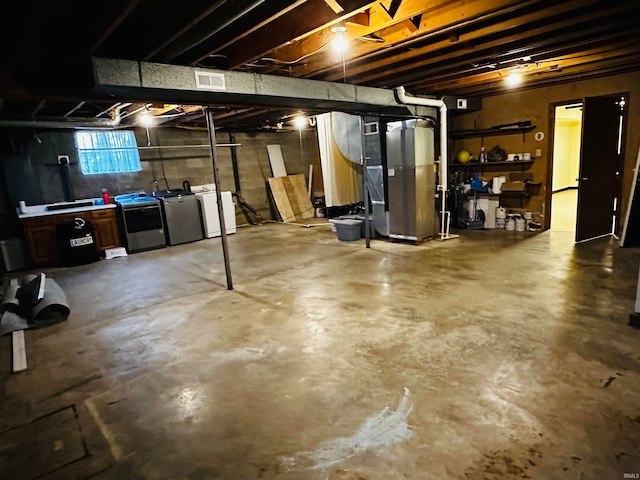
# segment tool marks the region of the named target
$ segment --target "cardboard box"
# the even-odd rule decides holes
[[[510,192],[521,193],[527,195],[535,195],[542,184],[541,182],[532,182],[533,174],[528,172],[514,172],[509,174],[509,181],[502,184],[501,189],[502,192]]]
[[[528,182],[533,180],[533,174],[528,172],[513,172],[509,174],[509,181],[517,182],[519,181],[524,182]]]
[[[508,181],[503,183],[501,187],[501,192],[518,192],[525,193],[527,189],[527,183],[522,181]]]

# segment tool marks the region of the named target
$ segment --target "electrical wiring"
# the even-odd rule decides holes
[[[297,59],[290,61],[285,61],[277,59],[270,57],[263,57],[259,60],[270,61],[275,63],[287,65],[292,65],[297,63],[325,49],[331,45],[331,41],[329,41],[314,51],[313,51],[302,56]]]

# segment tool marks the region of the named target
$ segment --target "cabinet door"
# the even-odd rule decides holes
[[[109,248],[114,248],[120,246],[120,239],[116,217],[114,209],[105,209],[103,210],[96,210],[92,212],[92,220],[97,249],[101,252]]]
[[[36,218],[23,220],[23,226],[25,233],[26,242],[32,266],[35,267],[52,266],[57,263],[58,257],[55,230],[55,225],[51,218],[45,217],[40,217]]]

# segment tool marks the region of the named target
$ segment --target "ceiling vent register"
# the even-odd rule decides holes
[[[220,73],[207,72],[201,71],[195,71],[196,87],[197,89],[208,90],[222,91],[226,90],[226,87],[224,74]]]

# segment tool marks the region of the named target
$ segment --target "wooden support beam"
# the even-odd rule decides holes
[[[391,19],[395,18],[395,16],[399,9],[402,3],[402,0],[392,0],[390,5],[388,9],[383,4],[382,7],[387,14],[388,14]]]
[[[335,0],[324,0],[329,7],[337,14],[343,12],[344,10],[340,4]]]
[[[368,0],[340,0],[345,12],[338,14],[327,8],[324,0],[307,0],[304,4],[280,17],[252,34],[251,36],[243,38],[226,48],[217,52],[228,57],[228,68],[232,69],[263,56],[267,53],[313,35],[329,26],[334,25],[351,17],[357,13],[366,10],[372,2]],[[309,53],[306,50],[303,54]]]
[[[416,16],[409,19],[402,21],[402,25],[412,33],[414,33],[418,31],[420,27],[422,16],[422,14]]]
[[[370,27],[370,9],[365,10],[367,11],[360,12],[345,21],[346,25],[357,25],[363,27]]]
[[[524,73],[523,85],[537,85],[564,77],[570,78],[578,74],[584,75],[592,72],[595,77],[611,70],[613,66],[617,67],[621,64],[628,65],[632,68],[640,63],[640,55],[636,54],[633,46],[625,47],[613,43],[609,46],[590,51],[585,51],[585,56],[581,58],[580,66],[575,64],[570,60],[562,57],[550,58],[531,71]],[[497,71],[493,70],[475,74],[470,71],[466,77],[462,78],[445,74],[438,74],[431,76],[427,79],[407,83],[411,89],[422,91],[439,91],[454,87],[459,90],[464,88],[465,94],[481,94],[476,89],[485,89],[490,82],[502,82],[505,75],[504,71]],[[615,48],[619,58],[611,58],[609,48]]]
[[[450,87],[458,87],[468,82],[476,83],[482,80],[483,75],[498,75],[510,66],[509,61],[513,59],[513,53],[505,52],[496,56],[495,60],[503,63],[497,69],[487,73],[485,69],[478,69],[471,67],[461,76],[459,68],[465,65],[472,65],[476,59],[488,57],[487,51],[491,50],[492,44],[479,45],[473,58],[453,53],[439,57],[436,64],[430,59],[429,76],[419,75],[398,69],[389,73],[399,82],[406,85],[419,78],[421,82],[432,82],[437,85],[439,92],[443,86],[442,82],[446,79]],[[590,55],[597,55],[601,52],[607,52],[614,48],[620,53],[626,48],[633,48],[635,39],[618,39],[614,36],[602,37],[596,40],[595,34],[591,40],[578,47],[582,53],[578,63],[570,57],[563,44],[553,47],[530,44],[530,49],[517,51],[520,56],[531,55],[535,58],[544,58],[544,61],[538,60],[540,67],[531,72],[540,72],[545,65],[559,65],[555,68],[584,68]],[[425,60],[418,60],[412,65],[416,67],[428,65]],[[605,53],[600,56],[604,59],[610,57]],[[514,43],[518,38],[514,38]]]
[[[347,39],[353,39],[373,34],[393,25],[401,25],[405,20],[409,20],[435,8],[443,7],[451,3],[451,0],[440,0],[436,3],[428,3],[423,0],[404,0],[395,13],[394,18],[390,18],[385,6],[378,2],[373,4],[352,16],[346,18],[345,22],[347,26]],[[313,35],[298,39],[270,54],[282,61],[292,61],[305,57],[310,52],[316,51],[332,37],[330,30],[331,25],[325,25]],[[335,64],[333,59],[321,55],[308,58],[305,62],[311,62],[312,64],[321,63],[325,66]]]
[[[347,75],[361,83],[374,78],[379,79],[379,71],[383,69],[391,75],[397,75],[409,67],[415,69],[420,62],[423,66],[433,65],[442,61],[454,62],[458,60],[470,63],[470,58],[460,58],[463,52],[459,50],[451,50],[451,34],[455,34],[454,24],[446,23],[451,12],[443,12],[444,19],[435,14],[422,19],[422,30],[430,32],[408,36],[397,29],[384,35],[389,44],[395,39],[404,48],[399,52],[395,52],[393,47],[386,49],[384,54],[377,55],[377,45],[359,44],[350,54],[351,59],[346,62]],[[518,33],[518,29],[523,23],[534,22],[554,16],[559,16],[573,8],[570,4],[561,3],[504,21],[499,28],[504,31],[513,30],[514,34],[499,40],[481,41],[486,37],[490,37],[497,26],[493,25],[476,29],[464,37],[465,41],[460,48],[476,49],[479,55],[492,56],[487,53],[487,49],[503,49],[505,44],[528,42],[528,48],[536,47]],[[597,18],[597,13],[592,13],[581,20],[572,18],[555,24],[547,24],[543,27],[528,32],[528,39],[557,28],[571,33],[576,23],[592,17]],[[342,77],[342,72],[333,71],[329,67],[325,69],[332,74],[320,77],[324,80],[336,80]],[[396,69],[389,69],[388,55],[394,55],[394,61],[403,66]],[[467,11],[472,12],[474,6],[482,7],[476,3],[467,3]],[[428,24],[433,21],[441,26],[440,30],[433,31],[433,27]],[[423,46],[418,48],[413,45],[418,42],[422,42]],[[584,0],[588,3],[597,3],[597,0]],[[434,42],[424,42],[428,38],[434,38]],[[449,33],[449,38],[442,38],[445,33]],[[313,77],[318,78],[318,71]],[[307,68],[314,68],[311,64]],[[305,73],[305,77],[311,76]]]
[[[515,0],[469,0],[460,6],[456,5],[452,6],[450,0],[442,0],[436,3],[427,4],[421,0],[405,0],[393,21],[389,19],[382,6],[370,8],[371,22],[369,27],[350,26],[347,33],[349,38],[362,37],[373,33],[385,39],[385,51],[395,44],[414,40],[418,41],[423,37],[464,22],[469,22],[481,17],[486,19],[493,12],[503,12],[505,8],[521,9],[521,4],[540,3],[540,0],[530,0],[526,2]],[[308,59],[304,65],[304,72],[300,75],[304,78],[315,77],[319,74],[333,70],[336,66],[332,59],[319,55]],[[353,70],[349,69],[349,62],[363,60],[363,56],[374,55],[380,49],[380,45],[369,42],[353,42],[352,47],[346,54],[347,74],[350,75]],[[284,59],[299,58],[302,52],[311,50],[305,47],[305,41],[282,50],[279,58]],[[405,28],[400,22],[416,17],[422,14],[419,29],[412,33]]]

